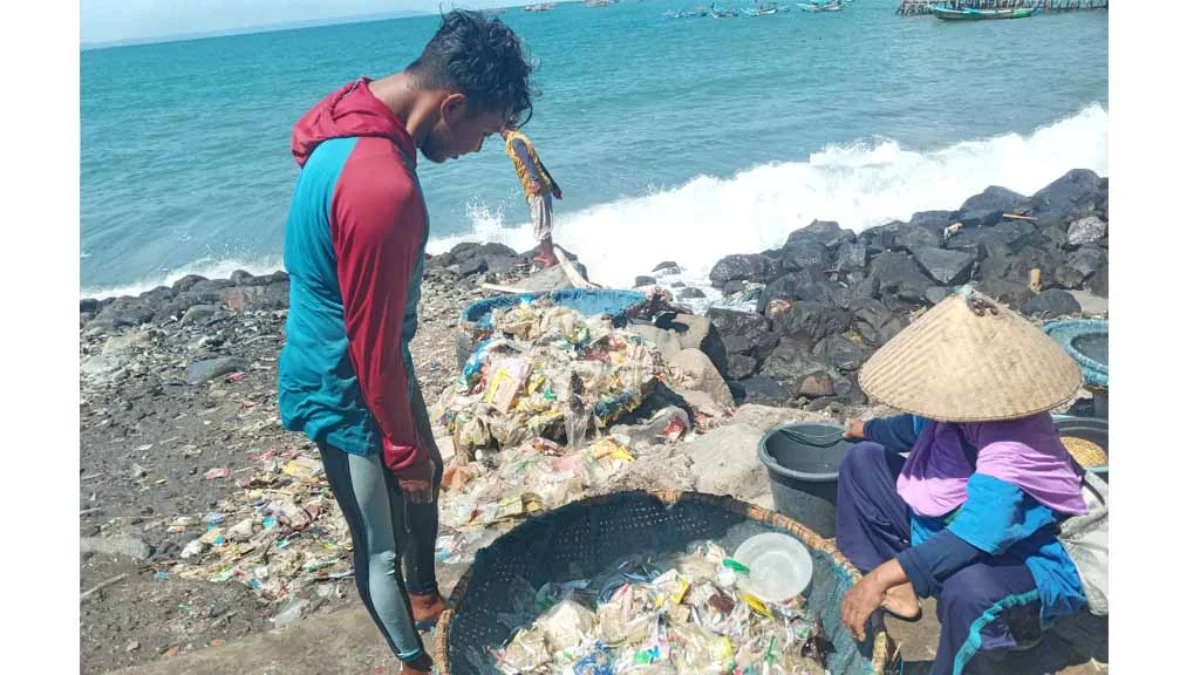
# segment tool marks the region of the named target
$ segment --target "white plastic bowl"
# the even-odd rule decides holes
[[[772,602],[784,602],[805,591],[812,579],[813,563],[811,555],[805,546],[798,540],[782,533],[768,532],[747,539],[735,552],[734,559],[750,569],[749,574],[739,575],[739,588],[765,601]]]

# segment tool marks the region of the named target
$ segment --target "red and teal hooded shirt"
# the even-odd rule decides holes
[[[285,429],[305,432],[312,440],[359,456],[383,452],[384,463],[397,474],[424,475],[430,456],[414,425],[412,405],[415,377],[408,345],[416,331],[428,218],[416,171],[416,148],[402,121],[370,91],[365,78],[346,85],[319,103],[294,126],[292,152],[302,168],[286,223],[284,264],[290,278],[290,302],[285,344],[279,362],[279,407]]]

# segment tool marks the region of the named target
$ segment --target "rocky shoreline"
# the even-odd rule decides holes
[[[266,456],[312,456],[311,443],[280,428],[276,403],[276,359],[283,343],[289,287],[286,273],[257,276],[238,271],[228,279],[185,278],[135,297],[80,300],[80,478],[81,594],[96,588],[81,604],[82,672],[97,673],[208,647],[298,619],[301,611],[285,617],[247,585],[178,579],[164,571],[205,528],[193,517],[215,509],[246,482]],[[1078,169],[1029,197],[994,187],[966,201],[958,210],[920,213],[858,234],[818,221],[793,233],[783,247],[758,254],[728,256],[712,268],[711,283],[729,296],[756,302],[755,313],[712,308],[702,316],[673,315],[633,327],[665,353],[695,347],[707,356],[721,376],[704,387],[710,398],[684,404],[719,416],[730,401],[741,409],[718,424],[712,441],[721,447],[757,433],[758,426],[817,414],[838,418],[861,413],[866,403],[854,373],[871,353],[954,287],[969,282],[1036,319],[1106,312],[1107,280],[1107,180]],[[455,341],[463,308],[488,295],[481,282],[544,290],[565,283],[560,272],[533,273],[531,252],[520,254],[498,244],[464,244],[426,260],[420,327],[411,349],[421,386],[429,403],[456,378],[460,358]],[[762,497],[763,485],[738,487],[738,480],[759,470],[753,458],[728,458],[712,443],[684,457],[673,450],[631,471],[623,487],[654,487],[666,480],[686,482],[672,487],[737,492],[743,498]],[[357,603],[351,578],[326,578],[305,588],[305,615]],[[673,288],[682,303],[696,294]],[[688,473],[695,462],[712,470]],[[671,273],[666,262],[655,273]]]

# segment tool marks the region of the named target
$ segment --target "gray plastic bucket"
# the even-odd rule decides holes
[[[838,468],[844,456],[854,443],[843,438],[843,428],[835,425],[800,423],[774,428],[764,434],[759,443],[758,452],[759,459],[768,471],[775,510],[805,525],[826,539],[835,536]]]

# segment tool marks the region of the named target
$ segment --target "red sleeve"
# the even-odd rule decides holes
[[[422,446],[413,417],[407,370],[402,355],[402,334],[409,288],[424,234],[424,211],[419,193],[389,143],[389,152],[372,152],[369,147],[374,139],[361,139],[344,166],[334,191],[332,206],[332,232],[351,360],[367,405],[381,431],[384,463],[401,478],[424,478],[429,471],[429,449]]]

